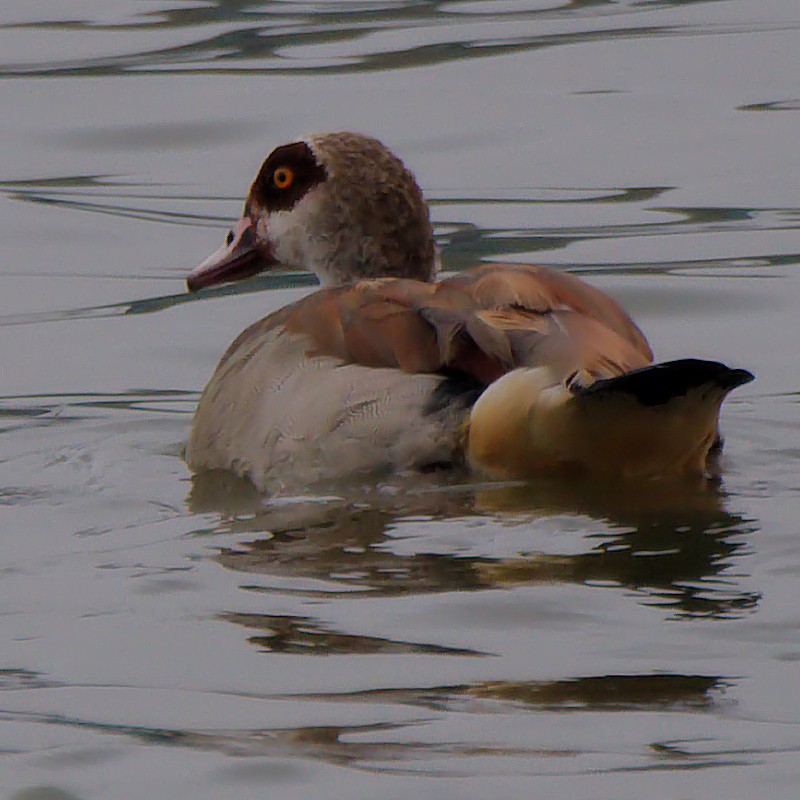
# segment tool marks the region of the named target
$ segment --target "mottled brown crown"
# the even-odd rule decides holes
[[[302,235],[296,230],[291,233],[295,254],[327,284],[342,284],[363,278],[402,277],[431,281],[435,271],[435,247],[428,207],[413,175],[395,155],[378,140],[356,133],[341,132],[310,135],[306,140],[279,147],[267,157],[252,187],[246,209],[269,214],[293,212],[293,224],[302,227]],[[282,190],[276,186],[276,171],[288,166],[293,171],[292,185]]]

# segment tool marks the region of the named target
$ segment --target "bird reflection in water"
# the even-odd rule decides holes
[[[737,576],[727,574],[736,558],[747,552],[746,535],[755,529],[755,523],[727,509],[727,495],[717,483],[655,482],[635,486],[586,481],[541,480],[530,484],[460,484],[451,476],[426,476],[411,483],[378,486],[358,492],[350,488],[331,496],[270,501],[257,494],[249,484],[223,472],[196,475],[189,500],[191,511],[218,513],[220,519],[208,532],[238,534],[235,546],[222,548],[216,559],[226,568],[246,573],[326,581],[325,593],[368,591],[373,596],[454,591],[477,591],[515,585],[558,582],[619,587],[637,591],[640,603],[668,608],[674,616],[730,617],[746,613],[758,604],[759,594],[740,585]],[[429,547],[424,536],[416,538],[414,552],[396,552],[397,530],[410,530],[432,522],[452,526],[454,531],[465,526],[490,525],[496,530],[531,528],[531,550],[494,558]],[[580,552],[560,553],[535,551],[544,524],[557,525],[562,521],[581,534]]]

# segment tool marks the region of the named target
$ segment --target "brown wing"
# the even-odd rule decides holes
[[[487,263],[459,274],[439,284],[437,294],[464,293],[470,296],[479,307],[485,309],[520,308],[543,314],[550,312],[569,310],[596,321],[625,339],[650,362],[653,356],[646,339],[641,331],[617,302],[607,294],[570,274],[539,265]]]
[[[395,367],[411,372],[436,372],[442,365],[438,350],[436,331],[418,312],[418,308],[425,305],[434,292],[434,285],[410,280],[382,280],[378,281],[363,281],[350,285],[316,292],[293,306],[284,323],[289,332],[307,335],[313,344],[311,353],[335,356],[347,362],[374,367]]]
[[[486,385],[516,366],[551,365],[565,377],[575,372],[585,384],[595,378],[615,375],[649,364],[653,357],[644,336],[614,300],[575,277],[539,266],[486,264],[435,284],[399,279],[370,281],[319,291],[261,322],[260,331],[283,324],[289,332],[306,336],[311,342],[309,354],[331,355],[346,362],[375,367],[393,367],[412,372],[464,371]]]

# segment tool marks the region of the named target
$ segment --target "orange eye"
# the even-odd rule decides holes
[[[273,182],[277,189],[285,189],[292,185],[294,178],[294,172],[289,166],[283,166],[276,169],[273,175]]]

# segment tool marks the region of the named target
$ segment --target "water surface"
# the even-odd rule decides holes
[[[795,700],[800,643],[797,609],[800,448],[797,324],[800,209],[796,149],[800,127],[796,64],[800,17],[794,0],[691,2],[192,2],[9,2],[0,21],[0,207],[0,357],[0,511],[7,544],[0,574],[4,642],[0,670],[0,788],[11,798],[276,797],[609,798],[796,797],[800,769],[800,704]],[[184,273],[220,242],[265,151],[308,130],[358,129],[383,138],[410,163],[430,199],[445,268],[454,270],[483,259],[538,261],[576,272],[626,303],[662,359],[689,355],[720,359],[758,374],[725,405],[726,453],[721,487],[637,490],[545,481],[527,487],[441,479],[332,487],[329,495],[269,500],[233,478],[193,480],[180,457],[197,395],[227,343],[249,323],[310,290],[309,275],[284,274],[190,297],[184,293]]]

